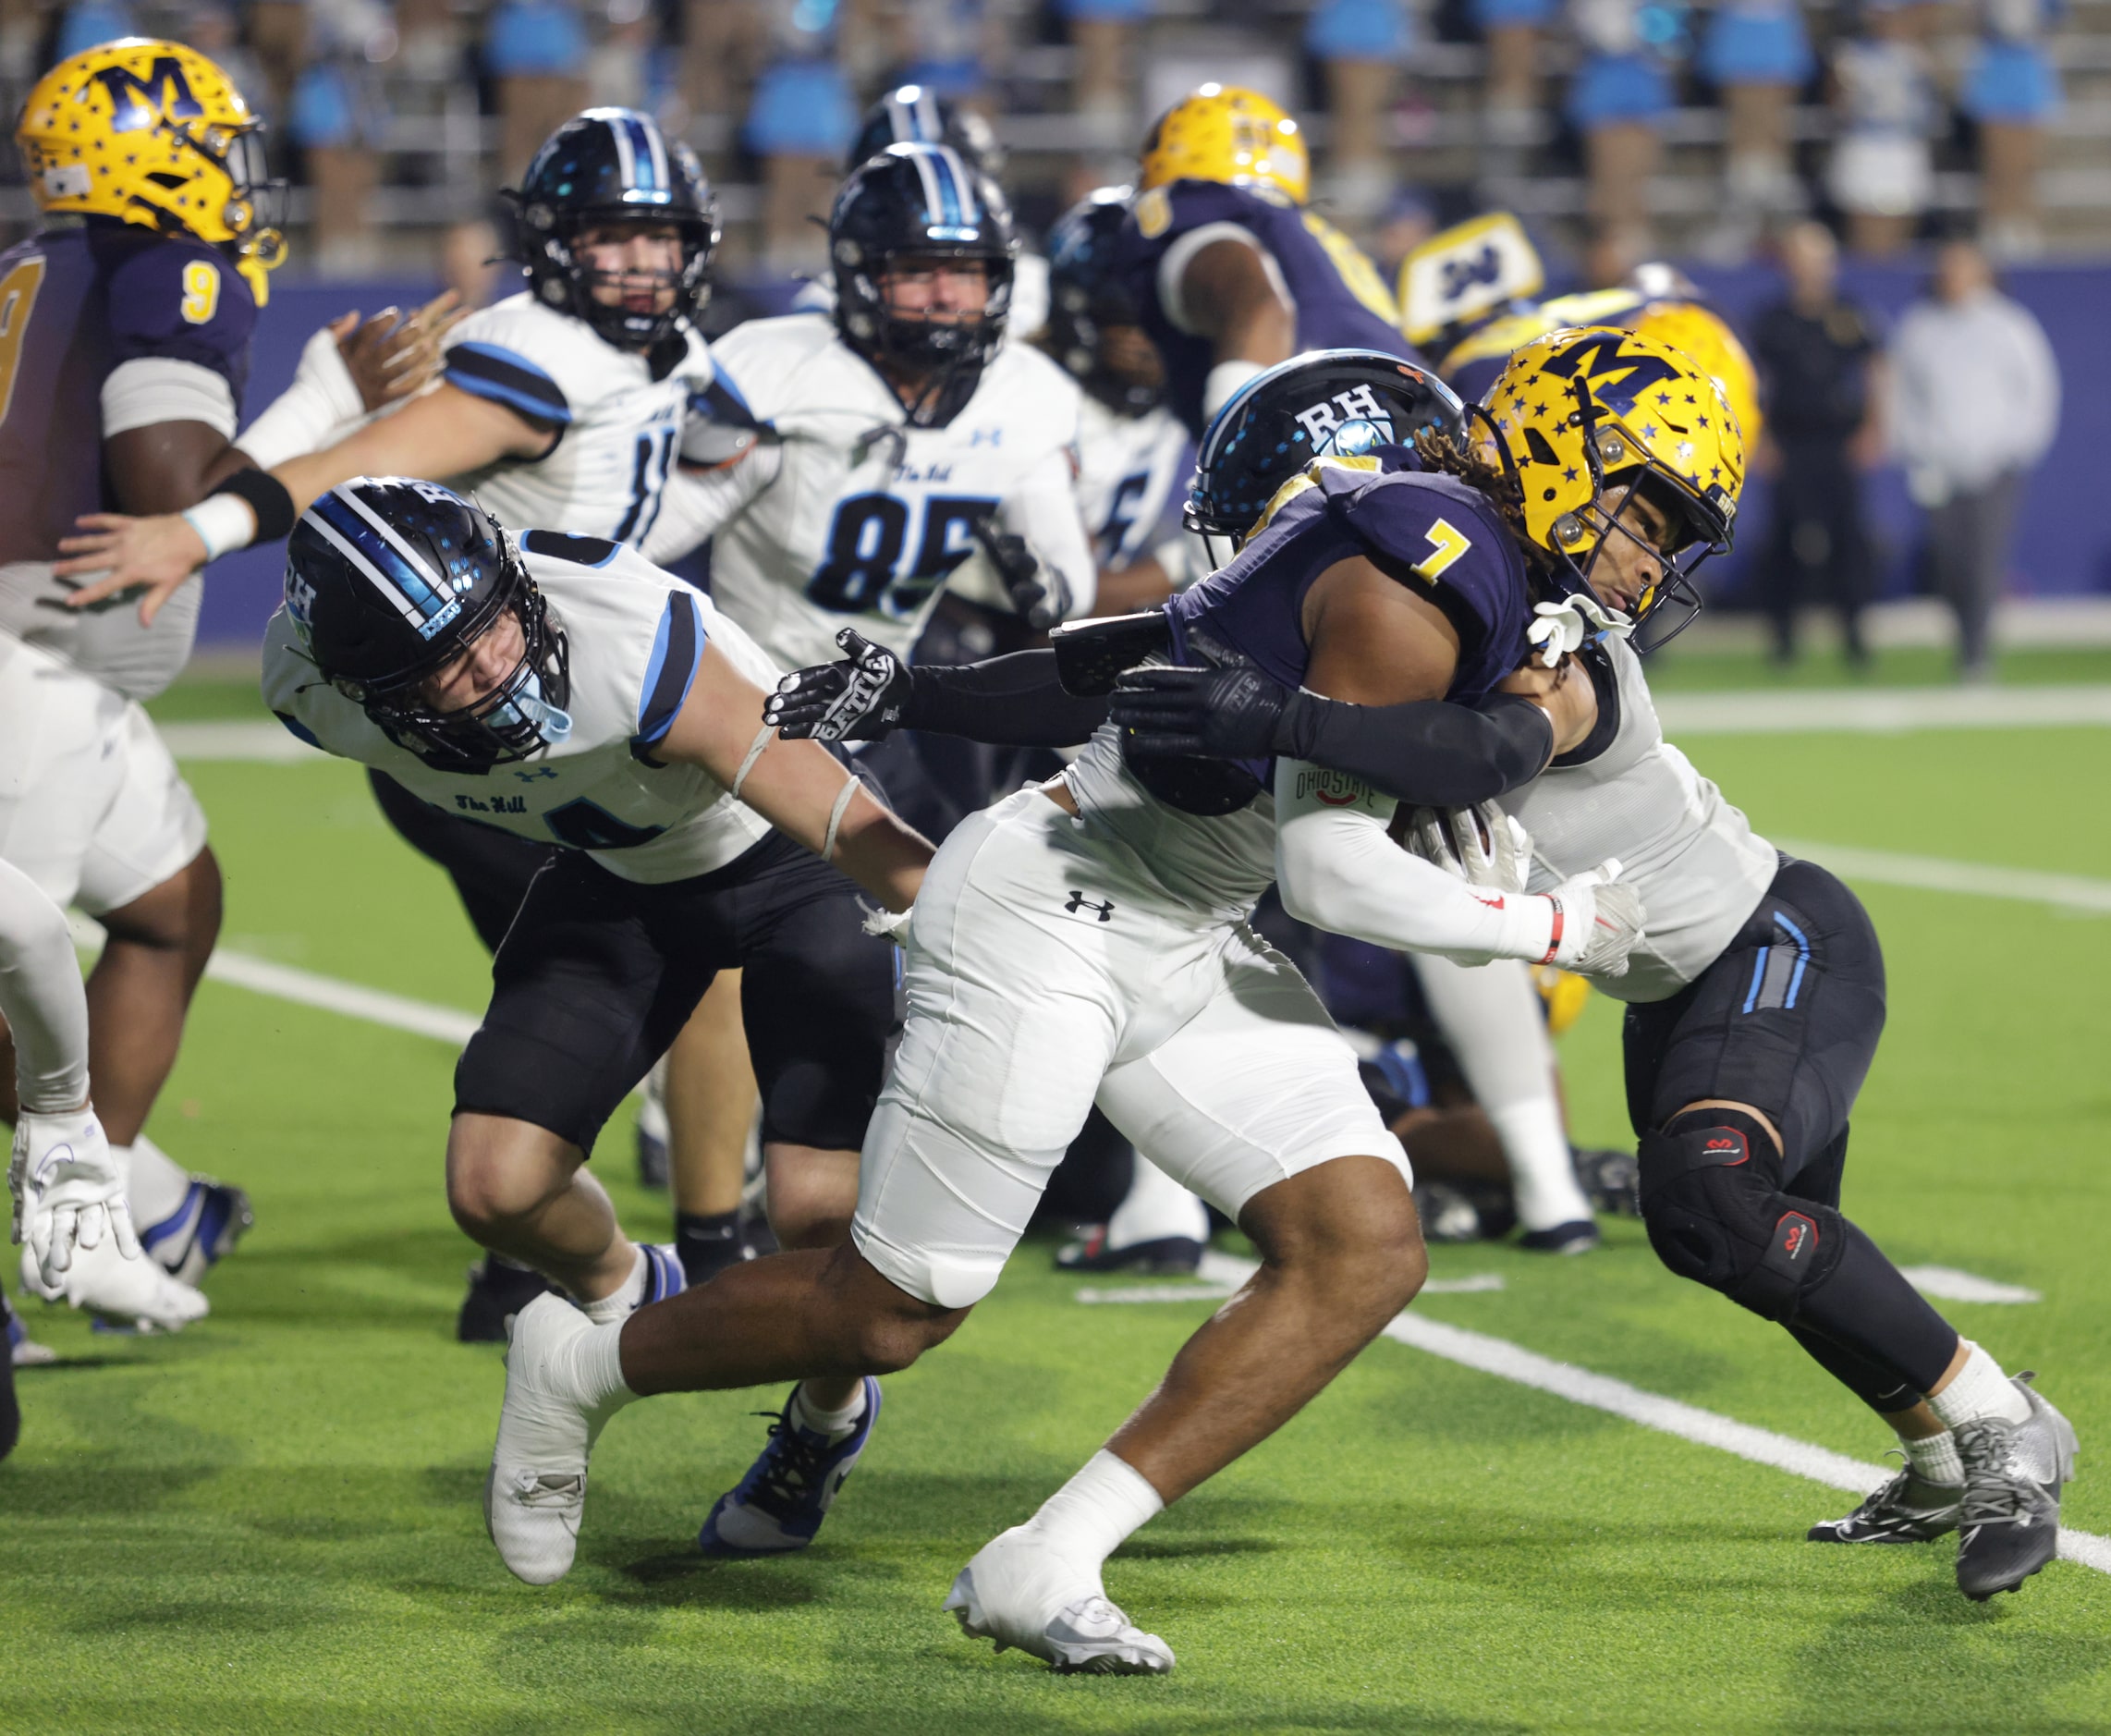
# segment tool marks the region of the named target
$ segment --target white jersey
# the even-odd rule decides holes
[[[285,607],[266,630],[262,685],[267,703],[294,733],[332,753],[375,767],[432,805],[534,840],[580,848],[621,879],[650,884],[684,880],[726,866],[767,835],[769,825],[701,769],[686,764],[659,765],[643,757],[664,736],[682,707],[708,642],[766,691],[779,673],[750,639],[698,592],[628,550],[531,530],[519,540],[523,559],[568,641],[571,733],[526,760],[481,776],[438,771],[385,735],[356,703],[319,679]]]
[[[658,514],[691,401],[713,384],[709,349],[685,324],[650,357],[609,344],[584,321],[544,306],[524,291],[468,317],[447,338],[445,378],[455,386],[558,428],[557,445],[540,460],[509,458],[446,481],[510,527],[542,526],[633,544],[642,543]]]
[[[712,590],[720,605],[783,665],[799,667],[836,659],[836,633],[848,626],[903,655],[914,645],[943,586],[966,564],[986,565],[970,528],[993,513],[1064,578],[1078,614],[1089,612],[1097,579],[1074,488],[1080,391],[1048,358],[1019,345],[1000,347],[962,410],[945,427],[909,427],[893,389],[840,339],[825,315],[798,314],[744,324],[714,347],[719,387],[742,403],[764,434],[743,457],[707,475],[677,477],[658,526],[642,543],[648,556],[669,561],[713,536]]]
[[[1619,709],[1617,730],[1605,750],[1582,764],[1553,767],[1501,801],[1531,835],[1533,863],[1530,889],[1539,893],[1612,857],[1623,863],[1622,881],[1635,888],[1644,904],[1646,933],[1629,958],[1628,973],[1598,984],[1616,998],[1637,1002],[1662,1001],[1684,987],[1717,958],[1756,907],[1778,869],[1777,852],[1664,735],[1637,655],[1623,642],[1607,642]]]
[[[1168,507],[1191,465],[1187,431],[1163,405],[1139,417],[1123,416],[1088,395],[1081,400],[1079,495],[1097,560],[1104,569],[1118,570],[1153,551],[1161,540]]]

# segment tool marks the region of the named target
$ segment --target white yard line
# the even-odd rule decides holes
[[[1664,692],[1654,696],[1666,735],[1819,733],[1894,734],[1916,730],[2111,726],[2111,685],[2052,685],[2038,687],[1971,687],[1794,690],[1714,692]]]
[[[219,720],[165,723],[157,728],[175,757],[183,760],[294,763],[323,760],[328,756],[299,740],[275,720]]]
[[[2033,1304],[2043,1300],[2041,1291],[1986,1278],[1955,1268],[1939,1265],[1917,1265],[1900,1268],[1901,1274],[1924,1294],[1943,1300],[1986,1304]]]
[[[1825,866],[1848,879],[1920,889],[2038,904],[2092,914],[2111,914],[2111,881],[2034,870],[1960,862],[1948,859],[1786,838],[1768,833],[1769,840],[1791,854]]]
[[[1507,1340],[1414,1314],[1403,1312],[1384,1328],[1384,1337],[1467,1367],[1616,1415],[1638,1424],[1861,1497],[1888,1480],[1892,1472],[1802,1441],[1736,1421],[1535,1352]],[[2060,1557],[2111,1574],[2111,1538],[2062,1527]],[[1199,1277],[1216,1286],[1236,1286],[1252,1273],[1255,1264],[1213,1251],[1205,1254]]]

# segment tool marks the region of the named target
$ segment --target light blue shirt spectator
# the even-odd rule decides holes
[[[1983,36],[1967,67],[1960,91],[1960,107],[1977,121],[2017,124],[2044,123],[2057,112],[2061,99],[2059,81],[2045,42],[2050,20],[2059,8],[2048,0],[1986,0],[1982,8]]]
[[[1065,19],[1138,23],[1147,20],[1153,10],[1153,0],[1058,0],[1060,13]]]
[[[1713,13],[1701,43],[1697,64],[1702,75],[1719,89],[1745,85],[1786,85],[1799,88],[1811,78],[1815,63],[1799,6],[1791,0],[1730,0]]]
[[[840,157],[857,131],[858,115],[848,79],[832,60],[793,59],[767,67],[758,79],[744,129],[744,140],[750,149],[761,155]]]
[[[485,63],[495,76],[575,75],[584,69],[589,49],[587,33],[577,6],[567,0],[506,0],[491,14],[485,40]]]
[[[1655,46],[1644,36],[1642,13],[1663,10],[1644,7],[1633,0],[1576,0],[1570,10],[1587,55],[1571,81],[1566,104],[1568,116],[1582,132],[1625,123],[1659,121],[1673,104],[1669,78]]]
[[[1403,0],[1324,0],[1309,18],[1304,43],[1311,53],[1324,60],[1350,60],[1400,63],[1406,60],[1415,44],[1414,23]]]
[[[1472,0],[1471,14],[1475,24],[1483,31],[1493,28],[1518,27],[1547,28],[1557,20],[1560,0]]]
[[[67,59],[105,42],[138,33],[130,9],[114,0],[81,0],[66,9],[56,38],[55,61]]]

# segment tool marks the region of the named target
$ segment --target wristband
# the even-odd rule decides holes
[[[1553,964],[1560,949],[1565,927],[1565,912],[1561,899],[1553,895],[1547,895],[1547,901],[1551,907],[1551,929],[1547,949],[1544,954],[1537,962],[1542,965]]]
[[[289,534],[298,517],[290,493],[279,480],[265,470],[245,469],[233,473],[215,486],[209,495],[233,495],[248,503],[255,516],[255,528],[249,541],[253,544],[275,541]]]
[[[180,515],[204,544],[207,562],[249,545],[253,539],[256,527],[256,514],[247,502],[237,496],[216,493]]]
[[[1202,406],[1205,422],[1213,422],[1217,414],[1240,388],[1265,371],[1262,364],[1244,359],[1235,359],[1219,362],[1211,369],[1205,379]]]

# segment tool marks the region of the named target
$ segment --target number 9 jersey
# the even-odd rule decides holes
[[[665,565],[714,535],[710,587],[718,605],[779,662],[793,668],[836,660],[837,631],[848,626],[901,655],[910,652],[946,581],[967,562],[987,568],[971,528],[985,518],[1020,536],[1064,579],[1075,614],[1089,614],[1097,579],[1075,490],[1080,392],[1048,358],[1019,343],[1000,345],[964,406],[943,426],[910,426],[892,386],[840,340],[829,316],[810,313],[749,322],[713,347],[718,392],[738,400],[760,437],[715,473],[677,480],[659,528],[643,544],[647,556]],[[691,447],[726,438],[726,426],[702,423],[692,430]]]

